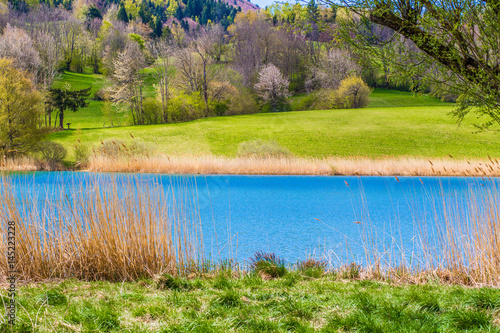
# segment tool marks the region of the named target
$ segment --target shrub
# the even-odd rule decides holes
[[[199,94],[182,94],[170,99],[168,104],[167,113],[167,122],[183,122],[197,119],[202,117],[204,108],[205,108],[204,103]]]
[[[370,88],[368,87],[360,77],[354,76],[350,76],[341,81],[339,89],[337,90],[338,96],[344,105],[345,108],[360,108],[364,107],[368,104],[369,100],[369,96],[371,92]]]
[[[227,102],[219,101],[217,102],[212,103],[212,106],[214,114],[218,116],[222,116],[226,113],[229,108],[229,107],[227,104]]]
[[[162,107],[161,102],[158,101],[154,98],[148,97],[143,101],[144,123],[147,124],[158,124],[162,122]]]
[[[287,148],[280,145],[275,141],[270,141],[254,140],[252,141],[246,141],[239,144],[238,149],[238,156],[251,157],[286,157],[292,155],[290,151]]]
[[[318,260],[312,259],[307,259],[309,260],[302,261],[298,263],[298,270],[304,275],[310,277],[318,278],[322,276],[325,271],[327,264],[325,261]]]
[[[241,89],[234,96],[230,97],[228,110],[226,112],[227,115],[233,115],[250,114],[257,113],[260,111],[255,97],[249,90],[245,89]]]
[[[279,257],[273,253],[256,252],[253,258],[250,259],[250,266],[255,272],[272,278],[276,278],[284,276],[287,272],[284,260]]]
[[[70,65],[70,70],[79,73],[83,73],[84,69],[84,64],[81,58],[79,57],[74,57],[71,62]]]
[[[315,93],[311,93],[304,96],[297,97],[292,101],[290,105],[290,109],[293,111],[297,111],[310,110],[314,107],[317,101],[317,96]]]
[[[315,96],[314,100],[314,104],[312,105],[311,109],[318,110],[329,110],[335,108],[339,108],[338,97],[337,93],[335,90],[327,89],[320,89],[313,95]]]
[[[75,145],[74,153],[75,155],[75,160],[78,165],[82,166],[87,164],[89,159],[89,150],[88,146],[83,144],[78,144],[80,145]]]
[[[41,141],[36,145],[35,150],[40,157],[45,161],[52,167],[58,164],[62,163],[67,154],[66,150],[61,144],[50,141]]]

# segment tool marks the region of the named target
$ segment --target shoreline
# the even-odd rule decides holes
[[[250,157],[240,157],[232,158],[209,155],[205,156],[178,156],[156,155],[154,156],[120,157],[92,156],[86,166],[64,167],[59,164],[55,166],[48,163],[37,161],[27,157],[5,160],[0,164],[0,171],[76,171],[99,172],[148,173],[206,175],[226,174],[231,175],[311,175],[332,176],[336,175],[347,176],[409,176],[474,177],[500,177],[500,162],[496,159],[491,158],[485,159],[425,158],[417,157],[388,157],[384,158],[346,157],[310,158],[292,157],[281,158],[273,157],[264,158]]]
[[[495,159],[478,160],[456,159],[448,158],[432,159],[408,157],[392,158],[378,158],[374,159],[358,157],[343,158],[339,157],[332,157],[320,159],[316,158],[265,158],[245,157],[231,158],[211,156],[164,156],[128,158],[113,158],[97,156],[91,159],[87,167],[81,170],[95,172],[163,173],[168,174],[192,174],[265,175],[315,175],[332,176],[336,175],[349,176],[462,176],[491,177],[500,176],[500,162]]]

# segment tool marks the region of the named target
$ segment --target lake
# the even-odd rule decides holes
[[[61,185],[68,197],[83,191],[91,191],[86,180],[97,177],[100,183],[105,184],[114,177],[126,182],[137,177],[141,183],[161,183],[165,190],[192,203],[186,211],[201,221],[206,256],[215,260],[230,258],[245,262],[257,251],[273,252],[290,263],[310,257],[324,258],[333,265],[355,261],[361,263],[367,263],[366,251],[375,249],[388,260],[397,261],[404,257],[409,261],[415,261],[421,253],[422,232],[426,230],[428,237],[425,245],[437,252],[443,244],[434,244],[436,226],[445,223],[444,212],[468,215],[470,197],[479,197],[495,191],[499,179],[452,177],[285,176],[198,175],[118,174],[104,174],[65,172],[38,172],[9,175],[17,195],[28,194],[41,203],[46,199],[55,201],[60,200]],[[198,212],[192,212],[194,206]]]

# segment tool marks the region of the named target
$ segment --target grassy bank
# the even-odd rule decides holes
[[[477,133],[471,122],[476,119],[468,119],[459,126],[449,114],[454,104],[444,103],[428,96],[415,96],[411,93],[379,89],[375,89],[371,96],[371,103],[365,109],[344,110],[303,111],[208,118],[185,123],[139,126],[110,127],[109,114],[105,115],[104,103],[93,101],[90,108],[66,113],[65,118],[74,130],[52,133],[49,138],[64,145],[69,153],[68,160],[74,160],[74,146],[80,144],[96,148],[105,140],[118,140],[128,143],[134,138],[143,142],[159,153],[181,156],[211,155],[229,157],[236,157],[239,145],[243,142],[259,139],[265,141],[273,140],[290,151],[296,157],[352,157],[383,158],[406,157],[441,158],[450,155],[459,158],[485,159],[489,156],[500,156],[499,137],[494,133]],[[65,73],[60,82],[69,82],[76,88],[84,88],[93,83],[96,91],[103,83],[101,77],[87,74]],[[114,124],[127,125],[127,113],[111,113],[115,119]],[[152,89],[146,93],[153,95]]]
[[[309,278],[297,272],[291,273],[280,279],[264,280],[258,275],[235,277],[225,272],[209,276],[197,276],[190,279],[179,279],[167,287],[153,280],[144,280],[138,283],[80,282],[72,280],[43,284],[29,284],[20,287],[18,295],[18,323],[15,332],[362,332],[499,332],[500,290],[488,288],[474,289],[461,286],[442,285],[434,283],[411,285],[370,280],[345,279],[332,274],[317,278]],[[9,332],[8,327],[4,326],[2,332]]]
[[[295,112],[259,114],[202,119],[186,123],[64,131],[51,134],[50,139],[60,143],[66,147],[70,153],[69,159],[73,159],[74,144],[82,143],[92,147],[97,147],[107,139],[129,142],[134,138],[150,145],[155,151],[169,155],[210,155],[235,157],[240,143],[259,139],[265,141],[273,140],[290,150],[295,157],[359,156],[366,157],[393,157],[408,156],[428,158],[443,157],[450,155],[459,158],[487,158],[488,154],[492,156],[500,156],[499,137],[494,133],[475,133],[471,124],[465,122],[459,127],[449,115],[450,107],[421,107],[342,110]]]

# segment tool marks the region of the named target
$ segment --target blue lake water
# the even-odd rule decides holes
[[[330,260],[333,264],[337,262],[364,261],[367,244],[381,249],[394,249],[409,256],[419,252],[419,231],[424,226],[432,227],[439,224],[443,209],[443,198],[453,201],[456,209],[466,211],[470,193],[483,194],[495,188],[498,183],[497,179],[446,177],[415,177],[271,176],[201,175],[192,176],[145,174],[136,175],[122,174],[102,174],[63,172],[38,172],[26,174],[14,174],[10,176],[18,194],[41,194],[38,198],[57,200],[62,184],[68,196],[86,189],[85,181],[96,176],[103,184],[113,177],[124,179],[137,177],[142,182],[158,182],[175,192],[183,192],[185,196],[195,196],[202,226],[206,256],[215,259],[234,258],[241,262],[248,260],[255,251],[273,252],[291,263],[313,256]],[[363,237],[367,232],[376,239],[376,245]]]

